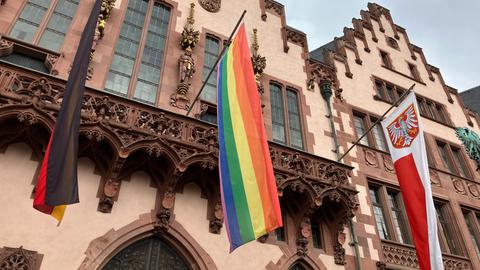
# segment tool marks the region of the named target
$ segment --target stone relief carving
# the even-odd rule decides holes
[[[344,226],[343,222],[339,224],[339,227],[335,234],[334,243],[334,260],[335,264],[341,265],[345,265],[346,264],[345,255],[345,250],[343,247],[345,240],[346,235],[344,232]]]
[[[0,269],[4,270],[10,270],[8,269],[17,270],[33,270],[37,268],[38,259],[38,253],[34,251],[25,250],[21,245],[19,248],[12,248],[8,247],[0,248]]]
[[[219,11],[221,7],[221,0],[199,0],[199,2],[202,7],[203,8],[208,11],[211,12],[215,13]]]
[[[307,246],[309,242],[308,239],[310,237],[311,233],[311,223],[309,218],[305,217],[300,223],[299,227],[299,236],[298,236],[296,241],[297,247],[297,252],[296,252],[298,256],[304,256],[307,254],[308,250]]]
[[[169,229],[169,225],[171,216],[171,211],[173,208],[175,201],[175,193],[174,193],[172,188],[170,188],[164,193],[160,209],[158,210],[156,214],[157,220],[154,225],[154,228],[157,233],[161,233],[162,231],[166,231]]]
[[[256,81],[258,90],[261,98],[264,92],[264,88],[260,81],[261,78],[266,67],[266,58],[262,56],[258,53],[259,46],[258,42],[258,38],[257,34],[258,30],[256,29],[257,28],[253,29],[253,41],[252,45],[253,49],[253,54],[251,58]],[[262,104],[262,108],[266,105]]]

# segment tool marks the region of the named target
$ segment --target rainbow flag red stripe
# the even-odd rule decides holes
[[[244,24],[242,24],[218,66],[218,120],[220,152],[219,159],[222,200],[225,216],[225,222],[231,245],[231,251],[243,244],[253,240],[281,226],[282,222],[277,190],[264,124],[259,96],[252,66],[247,38]]]

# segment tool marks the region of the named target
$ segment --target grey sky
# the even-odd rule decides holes
[[[439,68],[447,84],[461,91],[469,89],[480,84],[480,1],[476,0],[376,0],[377,3],[389,9],[395,23],[405,28],[412,43],[422,48],[429,63]],[[352,27],[351,18],[360,18],[360,9],[366,9],[369,1],[361,0],[276,0],[285,5],[287,20],[287,24],[306,33],[308,37],[309,49],[312,50],[332,40],[336,36],[341,36],[344,26]]]

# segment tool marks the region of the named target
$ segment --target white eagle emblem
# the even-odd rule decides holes
[[[395,148],[402,148],[410,146],[415,138],[419,132],[418,123],[418,119],[417,114],[413,105],[411,104],[391,123],[387,127],[390,139],[392,143]]]

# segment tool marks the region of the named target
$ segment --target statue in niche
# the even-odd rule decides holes
[[[179,75],[180,83],[186,84],[190,85],[190,80],[195,72],[195,63],[190,50],[186,50],[184,54],[181,55],[178,61],[179,65]]]

